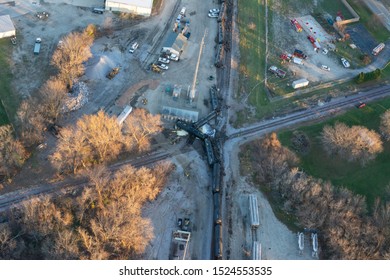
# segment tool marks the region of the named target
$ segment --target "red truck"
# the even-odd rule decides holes
[[[295,49],[294,52],[294,56],[305,59],[307,59],[307,55],[304,54],[301,50]]]

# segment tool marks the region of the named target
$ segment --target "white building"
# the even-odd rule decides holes
[[[8,15],[3,15],[5,16],[0,16],[0,39],[3,38],[15,36],[16,34],[15,28],[10,16]]]
[[[153,1],[154,0],[106,0],[105,7],[105,9],[111,11],[115,11],[126,12],[144,16],[150,16],[152,11]]]

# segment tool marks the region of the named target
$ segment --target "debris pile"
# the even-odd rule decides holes
[[[88,102],[88,98],[89,92],[88,88],[86,84],[82,82],[76,82],[73,87],[73,91],[70,93],[68,93],[68,96],[65,102],[63,109],[64,112],[67,112],[74,111],[79,109]]]

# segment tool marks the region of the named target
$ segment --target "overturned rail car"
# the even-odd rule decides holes
[[[201,132],[201,131],[194,127],[194,125],[180,120],[177,120],[176,122],[176,126],[186,131],[190,134],[202,140],[205,140],[207,137],[207,135]]]
[[[215,162],[215,158],[212,144],[210,140],[211,139],[205,138],[207,139],[204,139],[205,148],[207,157],[208,163],[210,166]]]

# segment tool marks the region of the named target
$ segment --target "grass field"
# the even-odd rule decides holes
[[[12,46],[9,39],[0,39],[0,101],[1,99],[0,108],[0,125],[10,123],[8,122],[13,121],[14,116],[15,116],[19,100],[17,100],[12,92],[11,86],[12,76],[9,65],[9,57],[11,56]]]
[[[389,196],[386,192],[386,186],[390,184],[390,142],[384,142],[384,151],[375,160],[363,167],[359,164],[349,162],[339,157],[329,157],[324,151],[320,143],[319,136],[324,125],[333,125],[336,121],[343,122],[349,125],[362,125],[378,131],[380,120],[379,118],[381,114],[390,108],[390,98],[373,103],[367,104],[367,106],[361,109],[353,109],[342,115],[322,123],[300,128],[298,130],[303,131],[309,137],[311,146],[310,152],[305,155],[300,155],[301,161],[300,167],[309,174],[315,177],[329,180],[336,186],[344,186],[359,194],[364,195],[367,199],[368,205],[372,207],[375,198]],[[282,144],[291,148],[291,141],[292,131],[283,131],[279,135]]]
[[[244,2],[238,2],[238,19],[240,35],[240,65],[239,94],[247,95],[248,102],[257,108],[268,104],[268,100],[263,86],[265,62],[265,22],[264,18],[265,12],[265,8],[262,0],[247,0]]]

